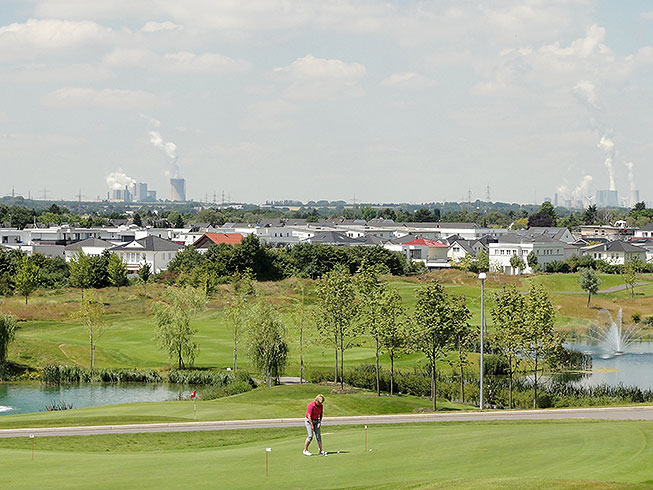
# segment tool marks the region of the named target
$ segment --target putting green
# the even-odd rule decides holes
[[[197,433],[148,434],[49,438],[35,439],[35,460],[31,460],[30,439],[0,440],[0,472],[3,476],[3,488],[161,488],[506,488],[648,488],[653,478],[653,422],[615,422],[575,421],[571,422],[517,422],[417,424],[370,426],[368,437],[371,452],[364,452],[364,431],[362,427],[323,427],[325,448],[332,452],[340,449],[341,453],[307,458],[300,453],[305,432],[300,429],[277,429]],[[271,447],[269,477],[265,476],[265,447]]]

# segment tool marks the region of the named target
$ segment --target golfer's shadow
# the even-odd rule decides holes
[[[349,451],[327,451],[327,455],[345,454],[351,452]]]

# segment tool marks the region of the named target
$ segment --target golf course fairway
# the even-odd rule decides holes
[[[653,488],[653,422],[627,421],[571,421],[567,422],[508,422],[426,423],[368,426],[369,451],[365,451],[365,432],[362,426],[323,426],[324,447],[330,455],[307,457],[300,454],[305,434],[303,429],[263,429],[189,433],[137,434],[34,438],[34,460],[32,460],[32,440],[26,437],[0,440],[0,470],[3,488],[140,488],[225,488],[410,488],[415,489],[438,488]],[[271,448],[269,455],[269,477],[265,475],[266,448]]]

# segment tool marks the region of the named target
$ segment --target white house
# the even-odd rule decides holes
[[[109,251],[118,255],[127,266],[128,271],[135,272],[145,263],[149,263],[152,273],[158,273],[167,269],[169,263],[175,256],[177,252],[184,247],[172,241],[163,239],[155,236],[148,236],[148,237],[133,241],[129,243],[115,247]]]
[[[449,246],[441,242],[425,238],[419,238],[402,244],[402,251],[408,261],[418,261],[423,262],[428,269],[445,268],[451,267],[447,257]]]
[[[635,230],[634,235],[636,238],[653,238],[653,223],[647,223],[649,224],[643,226],[639,229]]]
[[[489,254],[490,270],[513,275],[521,273],[532,273],[532,269],[528,264],[527,258],[530,252],[534,252],[539,265],[543,266],[551,262],[565,260],[577,252],[577,248],[564,242],[547,237],[543,235],[530,237],[512,234],[499,237],[497,243],[489,243]],[[509,263],[514,254],[521,257],[524,263],[524,269],[516,269]]]
[[[626,262],[636,259],[646,263],[647,255],[646,249],[627,242],[619,241],[613,241],[605,243],[584,248],[583,254],[598,260],[602,260],[613,265],[622,265]]]
[[[466,255],[477,256],[480,251],[484,249],[487,253],[488,247],[480,240],[466,240],[459,238],[449,240],[449,248],[447,254],[448,259],[454,262],[458,262],[463,259]]]

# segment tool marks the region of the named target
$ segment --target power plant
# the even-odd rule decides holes
[[[181,178],[170,178],[171,190],[171,201],[186,201],[186,184],[185,179]]]

